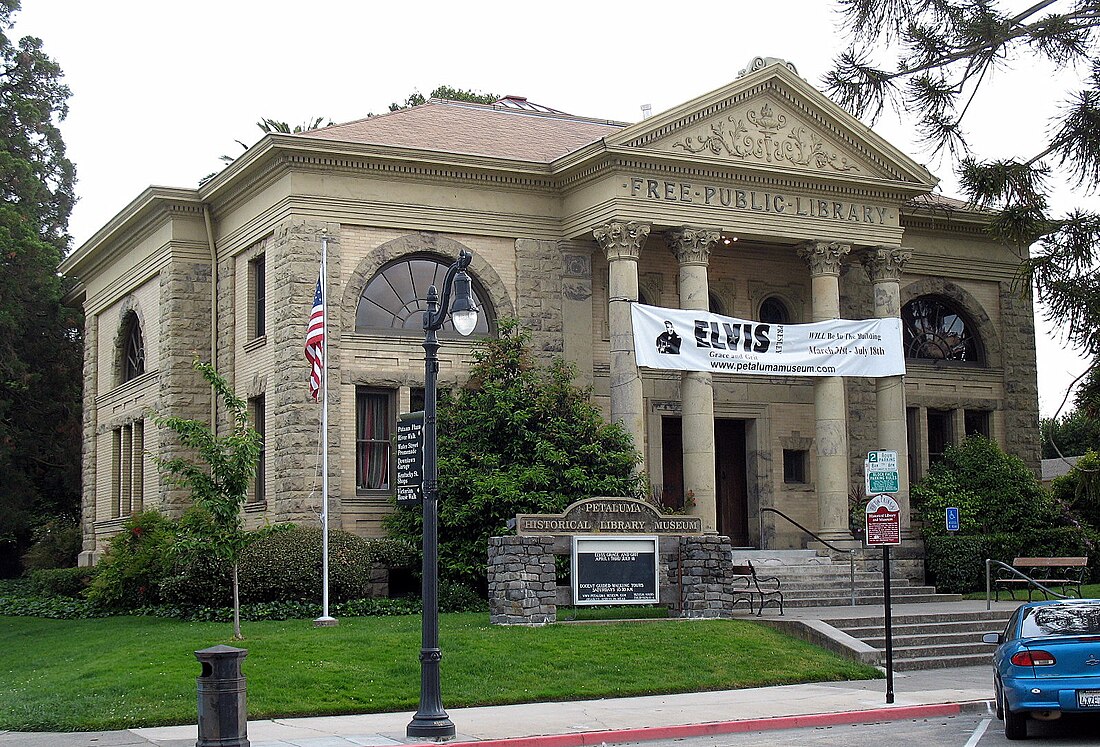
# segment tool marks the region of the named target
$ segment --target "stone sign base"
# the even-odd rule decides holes
[[[556,579],[555,555],[569,555],[571,536],[508,536],[489,538],[488,571],[490,618],[492,624],[517,625],[540,625],[556,622],[558,604],[571,604],[569,586],[559,587]],[[732,616],[734,603],[731,557],[732,545],[728,537],[712,535],[660,537],[660,554],[661,603],[668,607],[670,616],[688,618],[724,618]]]

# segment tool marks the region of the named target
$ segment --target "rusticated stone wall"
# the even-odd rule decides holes
[[[679,554],[670,570],[672,576],[680,579],[680,597],[669,605],[670,616],[689,618],[729,618],[733,615],[735,596],[730,562],[732,546],[729,538],[721,535],[681,536]]]
[[[304,337],[319,271],[322,235],[328,235],[328,373],[330,382],[340,382],[340,316],[337,291],[342,285],[339,245],[339,224],[292,219],[279,225],[268,242],[265,254],[269,285],[267,336],[274,349],[274,367],[268,376],[265,396],[268,413],[266,428],[270,495],[268,518],[274,522],[316,522],[321,502],[320,477],[318,471],[320,405],[309,397],[307,383],[309,367],[303,353]],[[329,386],[329,498],[330,526],[340,526],[341,479],[338,461],[330,456],[340,453],[340,439],[333,415],[342,407],[340,386]]]
[[[525,330],[530,330],[533,348],[539,354],[561,355],[564,350],[562,322],[562,280],[564,271],[562,255],[557,242],[526,239],[518,239],[515,244],[517,268],[517,314]]]
[[[95,401],[98,394],[98,315],[88,313],[85,317],[83,370],[83,413],[82,484],[82,550],[77,562],[82,566],[92,565],[96,559],[96,547],[95,528],[96,514],[97,412]]]
[[[999,287],[1001,308],[1001,348],[1005,375],[1004,420],[1006,443],[1006,451],[1019,457],[1038,475],[1041,457],[1041,449],[1038,437],[1038,394],[1033,299],[1029,288],[1023,293],[1010,282],[1002,282]]]
[[[195,357],[205,360],[209,359],[211,312],[210,283],[210,264],[187,258],[179,258],[166,263],[160,274],[160,302],[161,326],[158,399],[160,409],[175,416],[209,421],[211,388],[193,367]],[[190,504],[190,491],[166,480],[161,482],[162,491],[160,508],[170,517],[178,518]],[[192,455],[180,444],[175,432],[158,428],[158,455],[164,459]]]

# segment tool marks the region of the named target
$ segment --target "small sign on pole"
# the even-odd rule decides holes
[[[867,544],[872,546],[901,545],[900,514],[900,508],[895,500],[887,495],[880,495],[873,498],[868,502],[865,515],[866,523],[866,531],[865,535]]]
[[[946,530],[949,532],[957,532],[960,528],[960,524],[959,509],[956,507],[947,507],[945,512]]]
[[[869,452],[865,464],[865,491],[868,496],[900,492],[900,481],[898,467],[898,452],[881,450]]]
[[[423,425],[424,413],[420,412],[399,414],[396,436],[396,500],[398,505],[405,506],[419,505],[422,501],[424,474],[423,466],[424,456],[424,448]]]

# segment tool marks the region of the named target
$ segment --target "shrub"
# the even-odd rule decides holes
[[[1080,457],[1070,472],[1055,479],[1051,485],[1056,498],[1071,508],[1087,523],[1094,529],[1100,529],[1100,453],[1089,451]]]
[[[170,550],[175,538],[175,524],[154,510],[132,515],[124,524],[122,531],[110,540],[106,553],[98,565],[97,572],[88,593],[89,600],[106,609],[120,611],[129,610],[161,601],[161,583],[171,570]]]
[[[82,545],[82,532],[79,524],[70,519],[54,519],[46,522],[33,531],[33,543],[29,549],[22,557],[24,568],[28,571],[43,569],[68,568],[74,566]]]
[[[913,503],[923,524],[922,532],[925,537],[946,535],[944,512],[950,505],[960,509],[961,535],[1014,532],[1046,528],[1068,523],[1068,518],[1020,458],[1003,452],[993,440],[979,436],[971,436],[957,446],[948,446],[942,461],[932,466],[924,479],[914,486],[911,492]]]
[[[313,527],[295,527],[288,530],[272,533],[251,544],[242,555],[240,569],[241,596],[243,602],[318,601],[322,593],[322,529]],[[379,565],[375,559],[388,557],[399,559],[412,553],[410,549],[400,549],[400,543],[375,543],[341,530],[329,530],[329,588],[330,602],[369,597],[372,570]]]
[[[487,610],[488,604],[474,589],[460,584],[450,583],[441,583],[438,592],[438,607],[440,612],[475,612]]]
[[[32,571],[30,577],[33,590],[42,596],[56,596],[76,598],[82,598],[92,582],[95,574],[95,569],[90,567],[66,568],[43,569]]]
[[[989,558],[1008,564],[1017,556],[1040,557],[1089,556],[1094,579],[1097,565],[1096,550],[1100,537],[1097,533],[1072,526],[965,536],[935,536],[926,538],[926,559],[930,580],[939,591],[950,593],[966,593],[985,590],[985,560]]]

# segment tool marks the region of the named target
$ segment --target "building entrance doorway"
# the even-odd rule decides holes
[[[717,528],[720,534],[728,536],[735,547],[748,547],[749,542],[746,441],[747,421],[732,419],[715,419],[715,472],[716,482]],[[660,491],[661,504],[673,509],[683,508],[685,501],[685,488],[683,478],[682,421],[679,417],[666,417],[662,418],[663,484]]]
[[[734,547],[750,547],[748,516],[747,463],[746,454],[746,420],[716,419],[715,425],[716,491],[719,533],[729,537]]]

